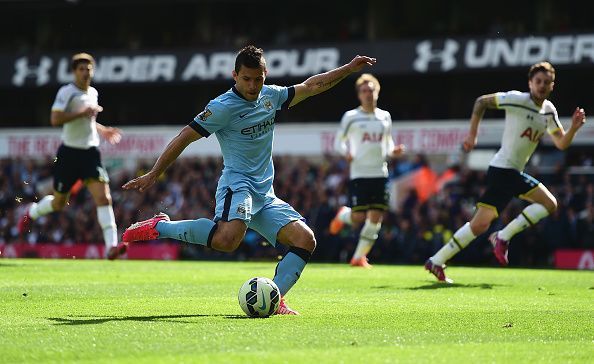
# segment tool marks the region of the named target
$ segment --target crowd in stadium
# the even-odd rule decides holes
[[[388,213],[377,242],[369,257],[371,263],[387,263],[420,264],[447,241],[455,229],[471,217],[475,203],[485,185],[485,172],[455,169],[456,175],[435,194],[422,203],[415,190],[411,189],[398,198],[396,210]],[[23,160],[0,160],[0,243],[24,241],[30,243],[49,242],[64,244],[83,242],[102,244],[101,231],[95,216],[95,207],[84,188],[74,191],[69,205],[63,213],[51,214],[34,223],[30,232],[23,236],[18,236],[16,224],[27,203],[43,196],[52,185],[51,170],[52,160],[41,161]],[[293,206],[306,218],[316,235],[319,244],[312,259],[319,261],[347,261],[357,242],[353,232],[346,230],[337,236],[329,235],[328,226],[338,207],[347,202],[348,164],[343,160],[330,155],[315,161],[293,156],[282,156],[275,159],[276,174],[275,193]],[[161,210],[168,213],[172,219],[193,219],[199,217],[212,217],[214,208],[214,192],[222,166],[221,158],[185,158],[178,161],[161,179],[157,186],[143,193],[124,191],[118,187],[134,176],[122,170],[111,175],[112,196],[119,234],[133,222],[150,217]],[[550,266],[553,250],[560,248],[594,248],[594,181],[584,176],[571,176],[561,168],[557,173],[544,175],[533,174],[547,185],[558,201],[559,209],[542,223],[516,236],[512,241],[509,261],[516,265],[535,266]],[[231,255],[190,244],[184,244],[183,256],[188,259],[255,259],[275,257],[282,252],[266,245],[258,234],[249,230],[240,249]],[[468,264],[495,264],[487,238],[487,232],[452,261]],[[392,162],[390,167],[392,181],[426,164],[421,155]],[[504,212],[490,229],[498,230],[519,213],[525,205],[516,199]],[[153,160],[140,163],[135,175],[140,174],[152,165]]]

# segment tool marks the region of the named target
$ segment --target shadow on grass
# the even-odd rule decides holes
[[[145,321],[150,322],[160,322],[183,323],[192,323],[192,321],[182,320],[177,319],[190,318],[213,317],[221,317],[229,319],[244,319],[249,317],[242,315],[206,314],[194,314],[192,315],[162,315],[140,316],[108,316],[83,318],[86,316],[72,316],[65,318],[56,317],[52,318],[46,318],[49,320],[54,321],[54,325],[88,325],[101,324],[109,322],[132,321],[136,321],[141,322]]]
[[[436,289],[459,288],[471,288],[488,289],[492,289],[496,286],[502,286],[500,285],[487,283],[473,284],[466,284],[452,283],[450,284],[442,282],[432,282],[432,283],[414,287],[408,287],[404,289],[411,290],[427,290]]]
[[[24,265],[24,264],[8,262],[0,262],[0,268],[7,267],[23,267]]]

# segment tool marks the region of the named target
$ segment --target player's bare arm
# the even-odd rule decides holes
[[[80,111],[76,112],[69,112],[54,110],[51,112],[51,116],[50,120],[52,126],[61,126],[64,124],[74,120],[78,118],[86,116],[90,117],[97,116],[99,112],[103,111],[103,108],[98,105],[96,106],[90,106]]]
[[[160,156],[150,171],[139,177],[133,179],[122,186],[124,190],[136,189],[143,192],[154,184],[158,178],[178,157],[188,145],[202,137],[200,134],[190,127],[186,125],[176,137],[172,139]]]
[[[474,104],[470,122],[470,129],[469,134],[464,141],[463,144],[464,151],[468,152],[472,150],[477,143],[478,127],[482,119],[484,114],[487,109],[496,109],[497,107],[496,97],[495,94],[486,94],[488,95],[483,95],[477,98]]]
[[[566,132],[562,127],[551,135],[553,142],[558,149],[563,150],[567,149],[571,144],[574,137],[578,130],[585,124],[586,120],[586,115],[584,109],[577,106],[572,116],[572,122],[570,127]]]
[[[356,56],[352,61],[347,64],[327,72],[315,75],[309,78],[302,83],[295,85],[295,95],[290,105],[290,108],[309,97],[313,96],[328,90],[337,84],[352,73],[360,71],[364,66],[373,66],[376,62],[377,59],[365,56]]]
[[[121,140],[122,134],[122,130],[118,128],[113,127],[105,126],[99,123],[96,123],[97,133],[98,131],[99,135],[113,145],[119,143]]]

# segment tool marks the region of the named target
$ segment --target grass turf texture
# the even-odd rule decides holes
[[[266,319],[247,319],[237,303],[237,291],[243,282],[253,276],[273,276],[275,263],[124,261],[62,260],[2,260],[0,264],[0,356],[2,362],[255,362],[430,362],[590,362],[594,356],[594,276],[593,272],[451,267],[449,271],[456,285],[439,284],[419,266],[376,266],[370,271],[345,265],[310,264],[288,297],[288,304],[302,313],[299,317],[276,316]]]

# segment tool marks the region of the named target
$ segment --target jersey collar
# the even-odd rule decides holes
[[[76,83],[72,82],[71,81],[71,85],[72,85],[78,90],[84,93],[88,93],[88,90],[90,89],[90,85],[88,89],[87,87],[87,90],[82,89],[77,86]]]
[[[232,91],[239,97],[244,100],[248,102],[253,103],[257,102],[257,100],[252,101],[248,100],[239,92],[235,86],[232,86]]]

